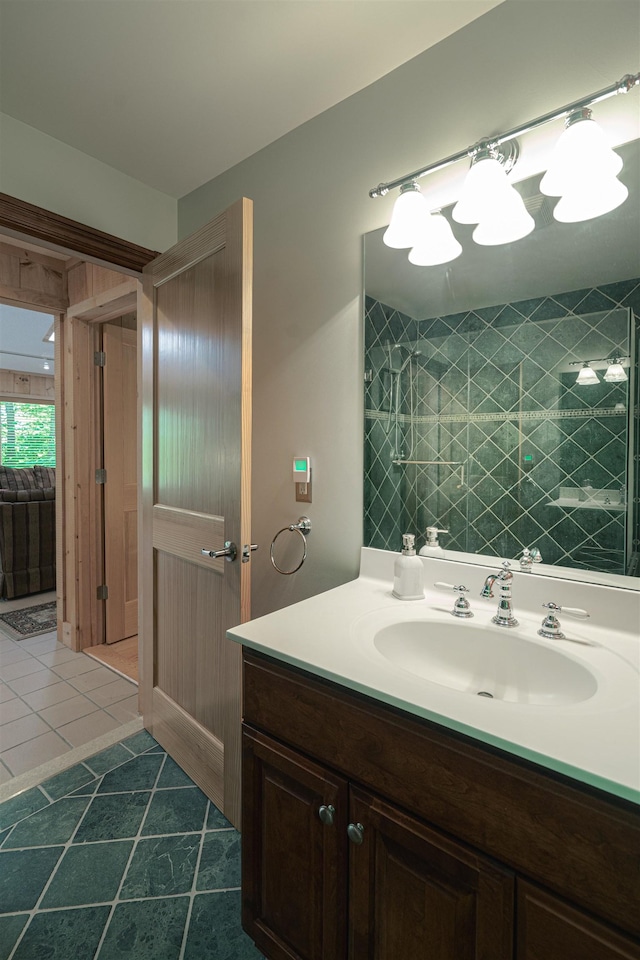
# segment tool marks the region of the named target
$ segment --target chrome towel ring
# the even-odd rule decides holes
[[[311,521],[307,516],[303,516],[298,519],[297,523],[292,524],[283,528],[276,533],[271,543],[270,550],[270,556],[271,562],[276,571],[283,575],[290,575],[298,571],[305,561],[307,554],[307,543],[306,536],[311,530]],[[303,543],[303,555],[300,561],[296,567],[290,570],[284,570],[278,566],[274,557],[274,546],[279,536],[286,531],[295,532],[301,536]]]

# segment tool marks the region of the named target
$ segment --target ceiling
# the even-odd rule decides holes
[[[504,0],[81,0],[0,0],[0,110],[172,197],[178,199],[301,124],[368,85],[472,21]]]

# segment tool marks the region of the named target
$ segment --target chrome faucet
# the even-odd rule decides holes
[[[539,548],[535,547],[527,548],[526,547],[521,551],[520,560],[520,568],[522,572],[531,572],[533,564],[542,562],[542,557]]]
[[[492,618],[492,622],[500,626],[511,627],[518,626],[518,621],[513,614],[512,601],[512,587],[513,575],[511,571],[509,561],[505,560],[502,565],[502,570],[496,574],[490,574],[486,579],[480,594],[482,598],[494,598],[493,587],[496,582],[499,586],[499,600],[497,614]]]

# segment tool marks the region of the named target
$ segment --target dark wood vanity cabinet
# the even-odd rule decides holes
[[[639,885],[640,817],[632,805],[585,789],[436,726],[245,650],[244,675],[242,877],[243,926],[267,960],[640,960],[640,890]]]

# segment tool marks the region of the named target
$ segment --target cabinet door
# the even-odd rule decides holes
[[[273,740],[245,726],[243,730],[242,907],[242,926],[269,960],[343,960],[346,950],[347,813],[348,795],[346,781]]]
[[[372,795],[353,788],[350,800],[350,820],[363,826],[362,845],[351,844],[349,884],[349,960],[512,960],[514,881],[512,874]]]
[[[605,925],[547,893],[526,882],[518,881],[518,911],[517,960],[640,960],[640,944],[620,935]]]

